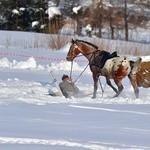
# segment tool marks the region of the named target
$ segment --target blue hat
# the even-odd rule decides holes
[[[63,73],[62,80],[63,80],[67,78],[69,78],[69,76],[64,74]]]

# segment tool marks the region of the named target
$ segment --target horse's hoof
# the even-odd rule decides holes
[[[116,94],[113,98],[119,97],[118,96],[118,94]]]
[[[97,97],[93,96],[92,99],[95,99]]]
[[[136,99],[139,99],[139,95],[137,96],[136,94]]]

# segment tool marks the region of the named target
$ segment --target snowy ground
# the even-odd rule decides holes
[[[70,74],[70,63],[65,61],[66,54],[68,50],[69,45],[65,45],[67,46],[56,52],[45,49],[21,49],[17,47],[5,48],[1,45],[0,50],[0,119],[0,150],[50,150],[85,150],[89,149],[94,150],[115,150],[119,149],[142,150],[150,150],[150,90],[148,89],[140,88],[140,98],[136,99],[132,88],[127,78],[122,82],[125,88],[121,95],[117,98],[112,98],[115,93],[106,85],[103,76],[101,79],[105,92],[103,98],[101,95],[101,88],[98,89],[98,98],[94,100],[89,94],[93,92],[93,83],[90,70],[89,69],[80,77],[76,84],[80,89],[80,93],[78,98],[67,99],[63,97],[54,97],[48,96],[49,89],[50,90],[55,92],[57,89],[53,83],[50,74],[52,70],[59,84],[62,74]],[[75,80],[87,64],[86,60],[82,57],[74,63],[73,78]],[[143,60],[150,60],[150,56],[145,56]]]

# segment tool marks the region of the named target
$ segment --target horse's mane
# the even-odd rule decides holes
[[[89,42],[82,40],[77,40],[79,39],[75,40],[78,42],[82,42],[88,44],[97,49],[98,49],[98,46],[95,45]]]

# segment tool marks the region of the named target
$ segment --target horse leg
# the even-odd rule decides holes
[[[119,96],[123,89],[123,85],[121,83],[121,79],[114,79],[114,81],[116,84],[118,88],[118,91],[114,97],[118,97]]]
[[[106,77],[105,76],[106,80],[106,83],[117,93],[118,92],[116,88],[112,85],[110,79]]]
[[[94,92],[92,98],[95,99],[96,97],[97,90],[98,86],[98,79],[100,77],[94,74],[93,75],[94,87]]]
[[[134,74],[130,73],[128,76],[133,87],[136,98],[139,98],[139,91],[136,78],[136,74]]]

